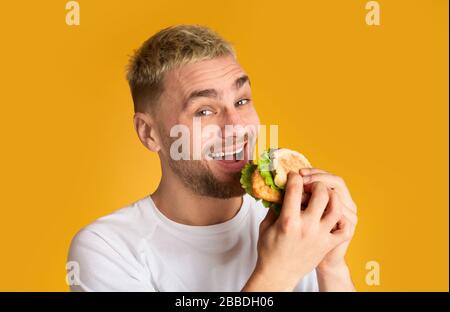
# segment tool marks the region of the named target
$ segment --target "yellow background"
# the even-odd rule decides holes
[[[448,291],[448,1],[381,1],[381,26],[368,26],[365,22],[365,1],[195,1],[93,1],[81,0],[81,25],[77,27],[65,25],[65,0],[47,1],[2,1],[0,13],[1,44],[0,55],[1,216],[0,235],[0,291],[65,291],[65,262],[70,240],[81,227],[148,194],[156,187],[160,173],[158,158],[141,145],[132,127],[132,103],[124,76],[128,56],[148,37],[163,27],[180,23],[197,23],[209,26],[234,43],[241,63],[251,77],[255,101],[263,124],[279,124],[280,145],[301,151],[318,167],[340,175],[345,179],[359,208],[360,223],[347,257],[357,289],[367,291]],[[365,285],[365,262],[376,260],[381,264],[381,286]]]

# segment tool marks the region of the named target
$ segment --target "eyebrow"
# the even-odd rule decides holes
[[[201,97],[213,98],[217,98],[218,96],[218,91],[214,89],[206,89],[202,90],[198,90],[192,91],[185,101],[184,107],[188,107],[187,106],[193,99]],[[248,82],[250,86],[250,80],[248,76],[247,75],[243,75],[235,80],[233,84],[233,87],[237,90],[239,89]]]

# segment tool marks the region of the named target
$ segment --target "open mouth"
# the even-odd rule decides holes
[[[244,152],[245,144],[234,151],[226,152],[208,153],[208,157],[213,160],[228,160],[232,161],[243,160],[244,158]]]

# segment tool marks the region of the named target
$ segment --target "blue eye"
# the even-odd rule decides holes
[[[242,105],[249,104],[247,103],[251,100],[247,99],[243,99],[239,100],[236,104],[236,106],[240,106]]]

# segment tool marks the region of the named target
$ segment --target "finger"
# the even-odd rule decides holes
[[[300,170],[300,174],[303,176],[309,175],[317,173],[328,173],[327,171],[317,168],[303,168],[301,169]]]
[[[344,201],[348,203],[349,208],[356,211],[356,205],[354,205],[352,198],[348,189],[344,181],[341,177],[327,173],[313,173],[315,174],[308,175],[303,177],[304,185],[304,192],[310,192],[312,184],[319,181],[325,183],[329,187],[337,191]]]
[[[339,226],[337,230],[336,230],[331,233],[332,237],[332,241],[333,239],[337,245],[343,242],[351,240],[352,236],[352,228],[350,223],[346,218],[342,218],[339,222]]]
[[[310,193],[303,192],[302,197],[301,204],[301,208],[302,210],[306,209],[307,206],[309,202],[310,198]]]
[[[344,208],[337,195],[334,191],[330,190],[329,195],[330,197],[326,211],[323,217],[322,218],[322,223],[326,228],[329,232],[336,228],[335,227],[339,220],[343,218],[343,210]]]
[[[267,228],[271,226],[277,219],[277,216],[274,210],[269,208],[267,213],[264,219],[261,221],[260,226],[260,233],[264,232]]]
[[[329,194],[327,186],[321,182],[316,182],[312,187],[311,198],[310,198],[308,206],[305,211],[305,214],[316,220],[320,220],[327,206],[329,199]]]
[[[341,188],[345,187],[345,183],[344,183],[343,179],[335,175],[328,173],[322,173],[317,172],[317,173],[308,174],[303,176],[304,184],[309,184],[320,181],[325,183],[330,187],[337,188]]]
[[[351,209],[346,206],[345,205],[343,212],[344,217],[349,220],[352,225],[356,226],[358,222],[358,218],[356,213]]]
[[[337,190],[333,190],[333,200],[335,203],[335,205],[337,205],[342,208],[342,212],[343,216],[344,217],[348,219],[352,225],[356,226],[358,219],[357,214],[352,209],[347,206],[345,202],[341,199],[340,194],[335,191]]]
[[[293,217],[299,217],[299,214],[301,206],[301,202],[303,191],[303,184],[302,177],[296,173],[292,171],[288,173],[288,177],[285,192],[282,208],[280,214],[280,219],[292,218]]]

